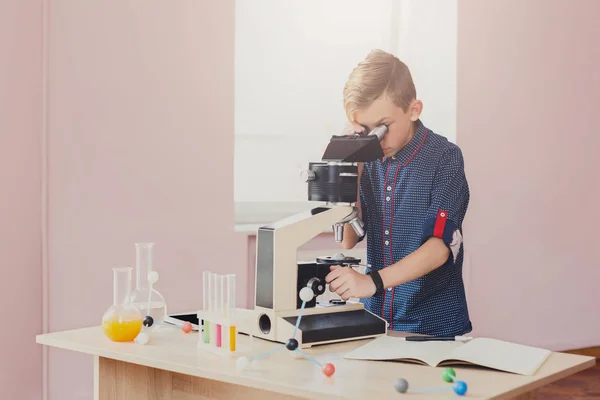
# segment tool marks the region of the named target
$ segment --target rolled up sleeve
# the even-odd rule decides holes
[[[427,211],[423,229],[423,243],[433,236],[442,239],[451,252],[448,262],[454,263],[462,246],[462,225],[468,206],[470,198],[470,192],[464,169],[464,162],[462,153],[459,147],[453,146],[441,156],[432,188],[431,203]]]

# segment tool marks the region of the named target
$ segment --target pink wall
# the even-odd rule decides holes
[[[42,349],[35,343],[35,335],[41,331],[42,320],[41,295],[41,265],[40,254],[41,238],[40,131],[42,116],[41,61],[42,26],[41,22],[42,6],[38,0],[0,1],[0,184],[2,188],[0,196],[0,252],[3,277],[0,287],[0,319],[3,323],[0,335],[0,399],[10,399],[37,400],[41,398],[42,389],[41,374]]]
[[[233,100],[234,0],[167,2],[80,2],[54,0],[50,10],[49,189],[49,209],[50,331],[57,331],[99,324],[101,316],[112,300],[111,266],[135,265],[134,241],[156,241],[155,266],[161,275],[157,288],[165,297],[170,311],[195,311],[201,303],[200,292],[202,271],[236,272],[242,281],[247,279],[245,237],[233,233]],[[60,350],[50,350],[49,399],[64,400],[92,398],[92,358]],[[246,297],[244,285],[240,285],[240,300]]]
[[[600,320],[598,314],[600,271],[600,247],[598,243],[600,188],[598,151],[600,144],[598,109],[600,102],[600,49],[598,45],[600,2],[593,0],[571,2],[560,0],[488,0],[460,0],[458,14],[458,141],[465,153],[467,173],[472,187],[472,203],[466,223],[466,239],[471,265],[470,270],[469,301],[477,334],[502,338],[560,349],[600,345]]]
[[[0,247],[5,271],[15,274],[0,291],[3,304],[19,299],[19,331],[2,330],[0,350],[0,398],[40,399],[42,392],[42,351],[33,338],[48,318],[50,332],[97,324],[111,301],[111,266],[134,265],[134,240],[156,241],[156,266],[161,274],[159,289],[166,297],[171,311],[195,310],[200,301],[196,292],[203,270],[235,272],[250,285],[238,298],[252,298],[254,240],[233,233],[233,78],[234,0],[125,5],[54,0],[50,2],[24,0],[0,3],[0,145],[0,181],[6,189],[0,197]],[[458,103],[458,140],[465,153],[474,200],[466,223],[468,251],[466,278],[475,334],[497,337],[559,349],[600,345],[597,313],[600,248],[595,242],[600,185],[594,173],[600,166],[594,157],[600,143],[595,105],[600,104],[599,49],[594,40],[600,33],[594,17],[600,10],[600,3],[591,0],[575,2],[555,1],[460,0],[459,5]],[[88,399],[92,397],[92,359],[65,351],[51,350],[48,375],[50,399]],[[49,5],[48,57],[42,50],[42,5]],[[48,121],[42,113],[43,62],[48,62]],[[41,243],[43,198],[48,198],[48,242]],[[41,256],[48,260],[49,276],[42,284]],[[42,161],[49,157],[49,178],[43,182]],[[12,308],[2,307],[3,319],[15,318]],[[48,145],[40,153],[42,132],[47,132]],[[311,245],[331,247],[328,236]],[[42,299],[43,288],[49,291],[48,299]]]

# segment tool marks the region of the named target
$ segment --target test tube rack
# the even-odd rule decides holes
[[[199,321],[203,321],[203,330],[199,333],[198,347],[211,352],[224,355],[234,355],[238,353],[237,338],[238,334],[235,316],[236,302],[236,278],[235,274],[221,275],[206,271],[203,274],[203,309],[198,312]]]

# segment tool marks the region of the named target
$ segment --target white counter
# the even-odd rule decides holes
[[[255,234],[260,227],[277,221],[290,216],[319,206],[322,203],[308,202],[235,202],[235,232],[244,233],[251,235]],[[324,227],[323,233],[329,233],[333,232],[332,228]]]

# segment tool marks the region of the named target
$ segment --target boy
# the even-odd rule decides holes
[[[391,330],[440,336],[464,335],[472,330],[462,278],[463,250],[461,231],[470,196],[469,187],[465,176],[461,149],[427,128],[419,119],[423,104],[417,98],[410,71],[405,64],[392,55],[375,49],[353,70],[344,88],[344,105],[347,116],[355,132],[367,132],[382,124],[389,128],[381,143],[384,155],[383,159],[359,165],[359,194],[357,202],[364,225],[367,241],[367,274],[363,275],[351,268],[333,266],[326,279],[331,289],[344,299],[360,297],[366,309],[387,320]],[[359,240],[351,226],[345,226],[343,248],[352,249]]]

